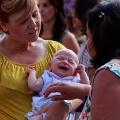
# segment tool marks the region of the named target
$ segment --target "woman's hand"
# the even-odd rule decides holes
[[[43,113],[47,113],[46,114],[45,120],[66,120],[66,118],[68,114],[68,106],[66,105],[61,101],[60,101],[58,102],[57,102],[43,109],[36,114],[38,115],[39,113],[39,115]]]
[[[60,82],[58,83],[54,83],[49,86],[44,93],[44,97],[46,97],[52,92],[59,92],[62,94],[60,95],[59,95],[52,97],[52,100],[70,100],[78,98],[82,100],[84,100],[85,96],[87,96],[89,94],[90,86],[91,85],[82,84],[78,83],[64,82]]]

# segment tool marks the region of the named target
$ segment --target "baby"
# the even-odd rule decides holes
[[[32,107],[32,111],[25,115],[29,120],[44,120],[46,114],[45,113],[41,115],[35,115],[37,112],[51,104],[54,104],[55,101],[53,101],[52,102],[51,97],[55,95],[60,95],[60,93],[52,93],[46,98],[44,98],[44,92],[49,85],[56,82],[73,82],[85,84],[89,84],[89,80],[87,74],[86,74],[84,66],[80,64],[79,63],[77,55],[71,50],[69,49],[62,49],[55,53],[52,60],[51,61],[49,65],[49,70],[45,70],[42,76],[37,79],[36,76],[36,72],[33,67],[28,67],[29,76],[28,77],[28,85],[30,89],[39,93],[39,96],[34,96],[33,98]],[[76,78],[78,72],[79,73],[81,80],[77,76]],[[72,110],[68,111],[71,112],[71,111]]]

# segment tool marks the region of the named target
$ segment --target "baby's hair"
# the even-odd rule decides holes
[[[75,52],[69,49],[64,49],[57,51],[53,56],[53,58],[58,55],[60,54],[58,53],[64,52],[68,52],[73,54],[76,58],[77,65],[78,63],[79,65],[79,61],[77,56]]]

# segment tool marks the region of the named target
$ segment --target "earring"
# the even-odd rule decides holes
[[[8,31],[7,27],[5,30],[6,34]]]
[[[9,32],[7,28],[5,28],[5,33],[8,34],[9,34]]]

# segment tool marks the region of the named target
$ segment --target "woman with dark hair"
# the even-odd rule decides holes
[[[119,120],[120,118],[120,113],[119,115],[120,107],[120,92],[119,94],[120,88],[120,2],[101,2],[90,11],[87,26],[87,31],[88,39],[87,48],[90,55],[92,59],[93,66],[97,69],[92,80],[92,84],[90,93],[85,104],[79,120]],[[66,83],[55,83],[57,84],[53,84],[46,90],[45,94],[45,98],[50,92],[61,92],[61,94],[63,95],[54,97],[54,100],[77,98],[79,97],[81,99],[85,93],[86,89],[83,89],[81,85],[76,85],[72,83],[71,85]]]
[[[38,4],[42,19],[42,28],[40,32],[40,37],[41,37],[45,39],[49,39],[49,40],[51,39],[57,41],[61,43],[69,49],[73,50],[76,53],[78,53],[79,49],[79,45],[75,37],[72,33],[67,30],[66,18],[64,8],[64,1],[62,0],[37,0],[39,1]]]

